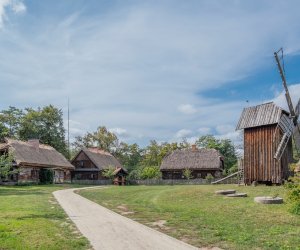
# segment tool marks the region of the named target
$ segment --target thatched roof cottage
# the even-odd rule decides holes
[[[62,154],[56,151],[53,147],[39,143],[39,140],[34,140],[24,141],[9,139],[5,139],[5,143],[0,143],[0,155],[6,154],[9,152],[13,154],[14,159],[13,166],[19,169],[18,173],[12,175],[9,180],[10,181],[18,183],[24,183],[28,182],[33,183],[40,183],[39,174],[42,169],[50,169],[54,171],[54,182],[59,183],[69,181],[71,180],[71,176],[70,171],[74,169],[74,168]]]
[[[169,154],[164,158],[160,167],[162,174],[162,179],[180,179],[184,178],[183,171],[187,169],[191,170],[192,174],[192,178],[205,178],[209,174],[215,177],[219,177],[224,168],[224,164],[223,157],[217,150],[213,149],[203,149],[205,148],[197,149],[194,144],[191,149],[176,150]]]
[[[124,177],[120,179],[120,184],[124,184],[125,182],[125,175],[127,175],[127,171],[123,168],[119,161],[110,153],[100,149],[96,148],[82,148],[73,159],[71,162],[74,165],[75,169],[72,174],[72,178],[76,180],[101,180],[106,179],[102,174],[103,170],[111,168],[115,168],[115,177],[117,176]]]

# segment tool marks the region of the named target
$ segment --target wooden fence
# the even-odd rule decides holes
[[[183,179],[170,179],[166,180],[162,179],[149,179],[145,180],[127,180],[126,186],[127,185],[202,185],[209,184],[212,182],[217,180],[218,179],[214,179],[210,181],[205,179],[189,179],[191,180]],[[111,180],[72,180],[73,185],[74,184],[89,185],[111,185],[113,184]],[[222,182],[222,184],[237,184],[237,178],[230,178]]]
[[[191,180],[183,179],[176,179],[172,180],[170,179],[166,180],[162,179],[150,179],[146,180],[134,180],[130,181],[130,184],[135,185],[202,185],[211,183],[208,180],[204,179],[189,179]]]
[[[87,185],[110,185],[114,184],[112,182],[112,180],[72,180],[73,185],[74,184]]]

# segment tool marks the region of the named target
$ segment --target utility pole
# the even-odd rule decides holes
[[[68,98],[68,136],[67,134],[68,138],[68,143],[67,141],[68,145],[67,144],[68,148],[68,158],[70,161],[70,137],[69,128],[70,130],[69,122],[70,118],[69,109],[69,96]]]

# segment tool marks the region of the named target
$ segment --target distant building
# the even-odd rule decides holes
[[[207,175],[210,174],[215,177],[219,177],[224,169],[224,165],[223,156],[217,150],[213,149],[197,149],[194,144],[191,149],[176,150],[169,154],[163,159],[160,168],[161,173],[162,171],[162,179],[180,179],[184,178],[183,171],[187,169],[191,170],[192,178],[206,178]]]
[[[75,169],[72,173],[72,179],[77,180],[102,180],[107,178],[102,175],[103,170],[111,168],[115,169],[114,174],[115,175],[114,182],[115,184],[124,185],[125,183],[125,176],[127,175],[127,171],[123,168],[119,161],[110,153],[100,149],[96,148],[83,148],[76,155],[71,162],[74,165]]]
[[[70,171],[74,169],[74,168],[62,154],[56,151],[53,147],[39,143],[39,140],[29,140],[28,142],[10,139],[5,139],[5,143],[0,143],[0,155],[7,154],[8,152],[12,153],[14,157],[13,168],[19,170],[18,173],[11,175],[7,181],[18,183],[40,183],[40,171],[43,169],[48,169],[53,170],[54,174],[54,182],[56,183],[71,182],[71,176]]]

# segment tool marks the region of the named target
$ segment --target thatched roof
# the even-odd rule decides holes
[[[183,150],[176,150],[169,154],[164,158],[160,167],[161,170],[170,170],[174,169],[176,170],[191,169],[198,170],[196,169],[203,170],[220,170],[223,168],[223,164],[221,160],[223,159],[221,154],[217,150],[213,149],[185,149]]]
[[[39,144],[37,140],[34,145],[33,143],[22,141],[10,139],[5,139],[7,143],[0,144],[0,150],[8,149],[8,151],[13,153],[14,159],[18,166],[24,166],[48,167],[52,168],[75,169],[62,154],[58,152],[52,147],[47,145]]]
[[[274,104],[273,102],[268,103],[246,108],[245,107],[242,113],[236,129],[237,130],[248,128],[261,126],[275,124],[279,123],[282,113],[287,114],[289,113]]]
[[[118,168],[122,168],[122,166],[120,163],[113,155],[106,151],[95,148],[82,148],[79,153],[75,156],[71,162],[73,163],[76,158],[80,153],[81,152],[85,153],[88,158],[94,163],[97,168],[101,170],[104,169],[108,169],[109,167]]]

